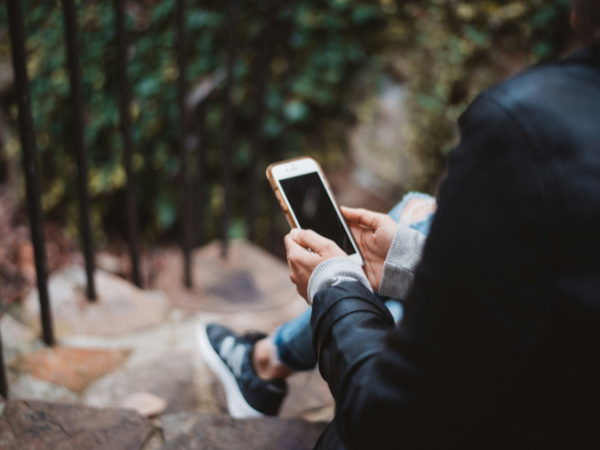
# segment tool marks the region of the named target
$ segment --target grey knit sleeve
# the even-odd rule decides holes
[[[423,249],[426,239],[425,235],[402,224],[399,224],[398,229],[394,238],[386,259],[379,291],[379,294],[397,299],[405,299],[412,284],[414,277],[414,271],[422,256]]]
[[[372,289],[359,263],[347,257],[336,257],[324,261],[317,266],[310,277],[307,291],[309,304],[312,305],[314,296],[320,291],[329,287],[334,286],[343,282],[353,281],[361,283],[370,290]]]

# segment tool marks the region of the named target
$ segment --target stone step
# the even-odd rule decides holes
[[[39,401],[9,400],[4,407],[4,412],[0,420],[0,450],[66,450],[70,449],[87,450],[147,450],[153,447],[158,450],[162,442],[160,429],[156,427],[148,420],[142,417],[132,410],[118,409],[97,409],[75,404],[53,403]]]
[[[191,268],[193,285],[190,289],[183,285],[183,266],[180,250],[166,250],[156,256],[157,264],[160,268],[150,287],[164,292],[173,304],[183,309],[233,313],[265,311],[296,304],[300,310],[307,306],[305,301],[299,296],[289,278],[289,270],[287,264],[259,247],[242,239],[231,241],[227,258],[222,258],[220,242],[215,241],[192,252],[192,261]]]
[[[84,268],[77,265],[64,267],[50,276],[48,286],[55,335],[58,340],[71,336],[83,335],[106,336],[115,336],[136,331],[161,324],[168,318],[169,302],[163,292],[139,289],[128,281],[97,269],[94,276],[98,298],[93,302],[88,301],[85,295],[86,277]],[[41,332],[40,327],[40,307],[38,290],[32,290],[22,304],[15,304],[11,311],[19,321],[28,326],[39,336]]]
[[[200,449],[223,450],[311,450],[328,422],[311,422],[298,418],[282,418],[270,417],[241,420],[226,415],[183,412],[163,416],[160,421],[153,422],[140,416],[133,410],[89,407],[75,404],[20,400],[10,400],[5,404],[0,404],[0,450],[106,450],[195,450]]]
[[[223,450],[249,450],[253,449],[268,450],[311,450],[326,426],[328,422],[309,422],[299,418],[283,418],[268,417],[256,419],[234,419],[227,415],[202,414],[190,412],[183,412],[162,417],[162,421],[165,443],[161,450],[195,450],[200,449]]]

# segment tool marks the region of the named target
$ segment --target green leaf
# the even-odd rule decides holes
[[[303,120],[307,118],[309,111],[308,107],[303,103],[299,101],[292,101],[285,106],[285,115],[287,119],[291,122],[298,122]]]

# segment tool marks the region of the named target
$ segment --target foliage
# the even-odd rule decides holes
[[[431,190],[442,169],[446,154],[456,142],[456,123],[459,116],[479,92],[528,65],[557,57],[574,36],[568,21],[571,0],[557,0],[550,2],[543,0],[466,2],[442,0],[394,3],[390,0],[381,0],[381,4],[393,17],[388,21],[387,47],[394,49],[389,64],[407,80],[411,96],[411,125],[406,132],[407,143],[418,168],[411,186],[404,186],[408,189]]]
[[[569,35],[565,14],[569,1],[459,2],[452,0],[397,1],[389,0],[303,0],[283,2],[256,0],[239,2],[238,55],[234,73],[235,139],[234,177],[241,187],[247,182],[253,119],[257,111],[256,88],[260,48],[268,29],[277,44],[270,58],[264,127],[268,160],[276,160],[310,153],[329,166],[340,161],[344,146],[342,124],[355,119],[348,102],[350,83],[359,72],[375,77],[384,72],[400,72],[409,82],[413,120],[407,134],[410,149],[422,170],[411,187],[428,188],[440,168],[444,152],[453,136],[452,122],[479,90],[497,80],[498,62],[508,54],[524,54],[529,63],[556,55]],[[180,211],[178,185],[181,175],[177,135],[180,123],[177,102],[177,63],[174,0],[137,0],[128,2],[127,24],[131,43],[129,73],[134,98],[131,104],[141,220],[144,236],[149,239],[173,231]],[[122,229],[125,176],[121,163],[122,144],[118,128],[119,122],[114,15],[111,2],[100,0],[79,0],[80,51],[86,118],[85,137],[90,159],[90,188],[93,201],[93,222],[97,235]],[[77,223],[74,157],[71,153],[69,122],[69,86],[62,17],[59,0],[24,0],[33,110],[43,176],[43,206],[46,212],[65,219],[73,232]],[[225,2],[214,0],[188,0],[186,18],[188,69],[186,76],[192,86],[226,65],[228,20]],[[223,205],[219,177],[223,122],[223,98],[219,90],[207,101],[205,129],[210,217],[218,216]],[[243,205],[243,189],[238,189],[238,207]],[[6,25],[6,12],[1,9],[0,24]],[[273,17],[265,12],[278,5]],[[5,147],[15,149],[16,140]],[[6,41],[0,48],[6,54]],[[266,216],[266,204],[260,207]]]
[[[267,93],[267,113],[264,125],[268,145],[279,144],[278,158],[295,156],[324,138],[329,123],[342,115],[341,93],[355,71],[371,63],[379,47],[377,31],[384,26],[382,10],[365,0],[304,1],[279,7],[277,17],[268,24],[265,18],[266,1],[258,1],[240,2],[239,43],[233,95],[235,104],[236,126],[235,178],[244,182],[249,154],[248,143],[256,102],[253,96],[253,65],[260,36],[268,26],[273,27],[277,45],[270,67],[272,74]],[[180,175],[177,134],[180,121],[177,105],[177,81],[179,74],[176,57],[175,1],[170,0],[128,2],[127,26],[130,31],[131,53],[129,75],[134,97],[132,108],[134,127],[133,131],[143,230],[148,238],[170,230],[177,219]],[[28,0],[23,2],[26,20],[33,111],[43,176],[43,206],[46,211],[68,219],[73,228],[77,222],[74,159],[71,150],[69,126],[69,82],[60,2],[56,0]],[[126,179],[121,163],[122,144],[119,132],[118,91],[116,81],[116,40],[112,2],[97,0],[79,1],[80,53],[86,111],[85,139],[90,159],[90,184],[96,232],[122,226],[123,189]],[[188,66],[187,78],[192,84],[226,65],[227,29],[226,5],[221,1],[187,1],[186,21]],[[211,203],[217,214],[221,204],[218,177],[224,100],[217,95],[207,105],[206,133],[210,181]]]

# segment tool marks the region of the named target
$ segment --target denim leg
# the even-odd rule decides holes
[[[273,340],[278,352],[278,357],[283,364],[295,371],[303,371],[313,369],[317,364],[312,345],[312,337],[313,335],[310,323],[312,308],[307,308],[303,313],[294,319],[281,325],[274,333]]]
[[[317,364],[312,345],[312,339],[313,335],[310,323],[312,308],[307,308],[303,313],[294,319],[285,323],[275,330],[272,338],[277,351],[279,360],[286,366],[295,371],[303,371],[313,369]],[[383,298],[396,323],[401,320],[403,313],[403,305],[399,302],[392,299]]]

